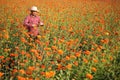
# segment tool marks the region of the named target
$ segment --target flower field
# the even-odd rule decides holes
[[[0,19],[0,80],[120,80],[120,9],[119,0],[62,0],[0,0],[0,14],[1,12]],[[39,15],[44,23],[44,26],[39,26],[40,35],[37,36],[37,40],[29,36],[29,34],[23,25],[24,18],[30,13],[29,8],[34,5],[37,6],[40,11]]]

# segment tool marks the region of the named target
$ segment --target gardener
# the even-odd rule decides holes
[[[30,36],[35,36],[35,38],[38,34],[39,36],[39,32],[38,28],[39,26],[43,26],[43,22],[41,21],[39,16],[38,15],[39,11],[36,6],[32,6],[30,10],[31,13],[26,17],[24,21],[24,25],[30,34]]]

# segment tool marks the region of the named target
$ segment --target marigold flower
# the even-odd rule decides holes
[[[17,69],[13,69],[12,72],[13,75],[17,72],[19,71]]]
[[[66,55],[65,60],[70,60],[70,58],[71,57],[67,56]]]
[[[40,60],[42,60],[42,56],[38,56],[36,57]]]
[[[26,70],[26,74],[28,75],[31,75],[32,73],[32,71],[28,70]]]
[[[44,48],[44,50],[49,51],[47,50],[51,50],[51,48]]]
[[[56,46],[52,46],[53,51],[54,50],[57,50],[57,47]]]
[[[84,52],[86,55],[90,55],[91,53],[91,52],[87,50]]]
[[[113,57],[111,55],[110,58],[111,62],[113,59]]]
[[[4,73],[2,72],[0,72],[0,77],[2,77]]]
[[[99,61],[97,59],[93,59],[93,62],[97,63]]]
[[[83,60],[83,62],[88,63],[88,61],[85,57]]]
[[[74,64],[76,66],[78,66],[78,61],[75,61]]]
[[[35,53],[37,53],[37,50],[35,49],[31,49],[30,52]]]
[[[27,42],[24,37],[21,37],[20,39],[23,43],[26,42]]]
[[[21,53],[23,56],[26,52],[22,50]]]
[[[72,68],[72,64],[68,64],[66,67],[67,69],[71,69]]]
[[[55,71],[48,71],[50,72],[45,72],[46,79],[47,78],[49,78],[54,77],[55,73]]]
[[[7,32],[3,37],[6,39],[10,38],[9,37],[9,34]]]
[[[76,56],[72,55],[70,55],[71,60],[72,59],[76,59]]]
[[[29,65],[28,70],[32,71],[36,68],[34,66],[30,66]]]
[[[103,62],[106,62],[106,60],[104,59],[100,60]]]
[[[36,37],[39,39],[41,39],[41,36],[39,35]]]
[[[22,74],[25,74],[25,71],[22,69],[18,71]]]
[[[94,72],[96,72],[98,70],[94,67],[93,67],[90,69]]]
[[[45,65],[41,65],[41,68],[44,69],[47,67]]]
[[[58,70],[62,69],[62,65],[61,64],[57,64],[57,68]]]
[[[75,54],[76,57],[80,57],[81,55],[81,51],[76,53]]]
[[[4,59],[4,56],[0,56],[0,59]]]
[[[19,76],[17,76],[18,80],[26,80],[26,78]]]
[[[58,50],[58,54],[62,55],[63,53],[63,51],[62,50]]]
[[[100,41],[103,43],[106,44],[109,42],[109,39],[107,38]]]
[[[86,76],[86,78],[91,79],[93,79],[93,76],[89,73],[87,73]]]
[[[104,32],[105,35],[110,35],[110,33],[108,32]]]

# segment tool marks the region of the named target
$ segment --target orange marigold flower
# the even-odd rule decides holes
[[[91,79],[93,79],[93,76],[89,73],[87,73],[86,76],[86,78]]]
[[[21,53],[23,56],[26,52],[22,50]]]
[[[26,78],[19,76],[17,76],[18,80],[26,80]]]
[[[38,56],[36,57],[40,60],[42,60],[42,56]]]
[[[57,64],[57,68],[58,70],[62,69],[62,65],[61,64]]]
[[[72,59],[76,59],[76,56],[72,55],[70,55],[71,60]]]
[[[3,37],[6,39],[10,38],[9,37],[9,34],[7,32]]]
[[[0,72],[0,77],[2,77],[4,73],[2,72]]]
[[[47,67],[45,65],[41,65],[41,68],[44,69]]]
[[[0,56],[0,59],[3,59],[4,57],[5,56]]]
[[[83,60],[83,62],[88,63],[88,61],[85,57]]]
[[[19,55],[15,53],[10,53],[10,56],[13,57],[17,57]]]
[[[96,72],[98,70],[94,67],[93,67],[90,69],[94,72]]]
[[[68,64],[66,67],[67,69],[71,69],[72,68],[72,64]]]
[[[103,43],[106,44],[109,42],[109,39],[107,38],[100,41]]]
[[[35,49],[31,49],[30,52],[35,53],[37,53],[37,50]]]
[[[90,55],[91,53],[91,52],[87,50],[84,52],[86,55]]]
[[[25,71],[22,69],[18,71],[22,74],[25,74]]]
[[[70,60],[70,57],[68,56],[65,57],[66,60]]]
[[[20,38],[20,39],[23,43],[26,42],[25,38],[23,37]]]
[[[58,54],[62,55],[63,53],[63,51],[62,50],[58,50]]]
[[[17,72],[19,71],[17,69],[13,69],[12,71],[12,75],[13,75]]]
[[[32,71],[28,70],[26,70],[26,74],[28,75],[32,75]]]
[[[54,50],[57,50],[57,47],[56,46],[52,46],[53,51]]]
[[[97,63],[99,61],[97,59],[93,59],[93,62]]]
[[[30,66],[29,65],[28,70],[32,71],[36,68],[34,66]]]
[[[74,64],[76,66],[78,66],[78,61],[75,61]]]
[[[49,51],[47,50],[51,50],[51,48],[44,48],[44,50]]]
[[[111,62],[113,59],[113,57],[111,55],[110,58]]]
[[[55,73],[55,71],[48,71],[50,72],[45,72],[46,79],[47,78],[49,78],[54,77]]]
[[[41,75],[45,75],[45,72],[40,72]]]
[[[104,59],[100,60],[103,62],[106,62],[106,60]]]
[[[76,53],[75,54],[76,57],[80,57],[81,55],[81,51]]]
[[[59,39],[59,42],[62,43],[64,42],[64,39]]]

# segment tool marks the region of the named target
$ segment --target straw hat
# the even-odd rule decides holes
[[[39,11],[36,6],[32,6],[30,10],[33,11],[39,12]]]

